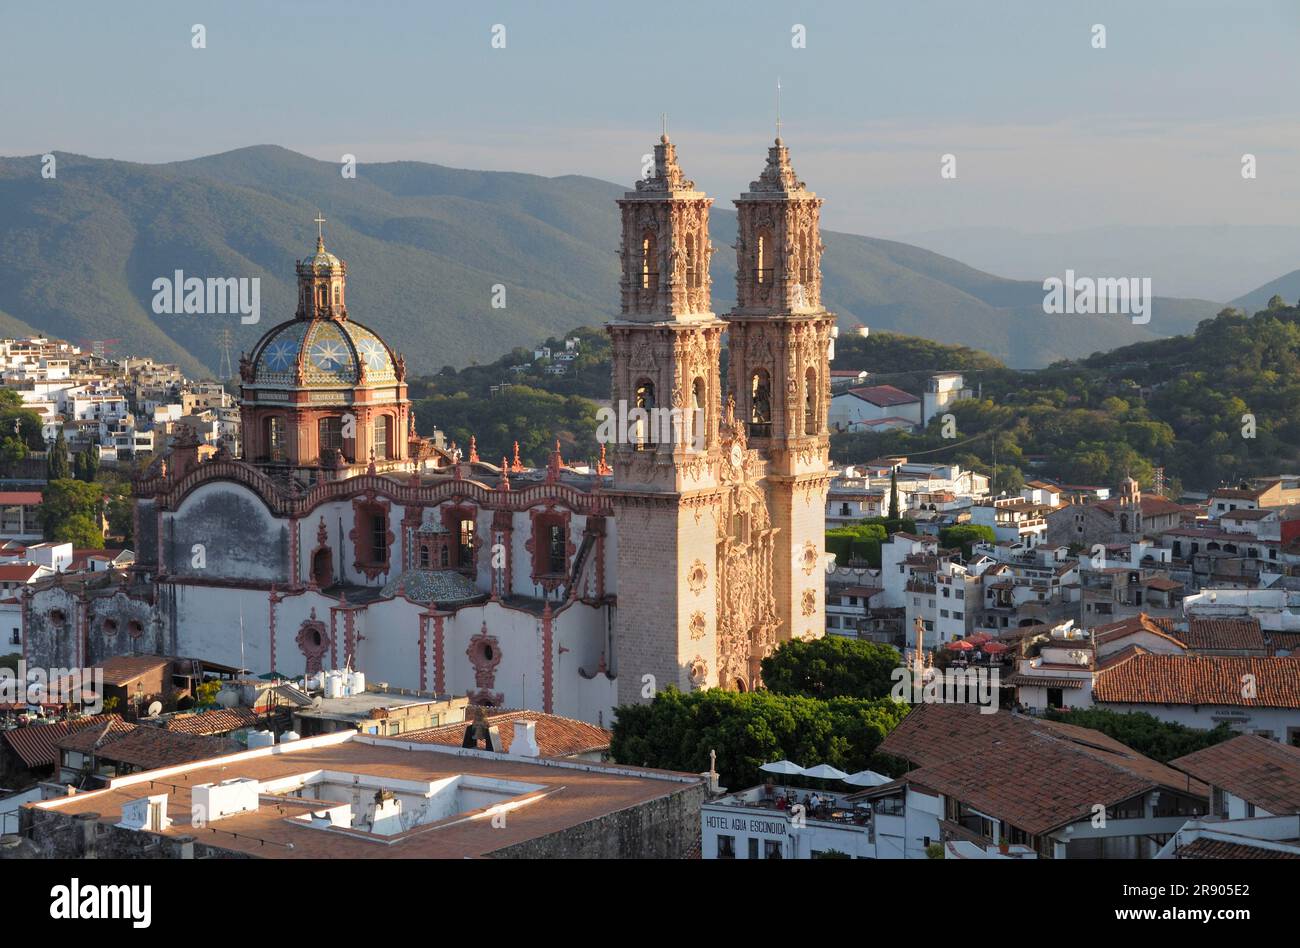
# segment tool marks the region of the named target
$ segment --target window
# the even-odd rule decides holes
[[[764,228],[758,231],[755,261],[755,279],[758,285],[770,284],[773,280],[775,254],[770,231]]]
[[[14,627],[12,630],[10,644],[16,645],[21,644],[19,628]]]
[[[641,289],[650,289],[657,279],[657,274],[655,270],[656,244],[654,235],[648,231],[643,235],[640,283]]]
[[[695,234],[689,234],[686,239],[686,284],[689,289],[698,288],[701,284],[701,269],[699,257],[699,237]]]
[[[286,460],[285,429],[285,421],[283,417],[272,417],[267,419],[266,426],[266,453],[269,460],[275,462],[280,462]]]
[[[654,384],[645,378],[637,383],[634,398],[634,408],[639,410],[635,416],[635,428],[636,450],[645,450],[656,443],[654,418],[655,398]]]
[[[760,368],[752,373],[750,381],[750,435],[756,437],[769,437],[771,433],[771,397],[770,376],[765,369]]]
[[[771,860],[779,860],[783,858],[783,842],[779,840],[764,840],[764,858]]]
[[[547,544],[548,566],[549,572],[553,574],[561,574],[566,571],[567,559],[565,528],[562,524],[550,524],[547,531]]]
[[[331,416],[318,419],[318,435],[320,454],[323,459],[331,451],[336,451],[341,454],[343,450],[343,438],[342,419],[337,416]]]
[[[386,414],[374,418],[373,429],[373,447],[375,459],[383,460],[389,458],[389,418]]]
[[[460,519],[458,533],[458,558],[457,567],[463,569],[472,568],[474,564],[475,521],[471,519]]]
[[[805,435],[811,436],[817,433],[816,403],[817,387],[817,375],[815,369],[809,367],[805,379],[805,407],[804,411]]]
[[[960,611],[952,611],[952,618],[956,620],[964,620],[964,613]]]
[[[735,837],[728,835],[719,835],[717,838],[717,851],[716,858],[721,859],[735,859]]]
[[[385,563],[388,557],[387,536],[387,517],[383,514],[371,514],[371,562],[376,564]]]
[[[748,859],[759,859],[759,840],[756,838],[750,838],[748,841]]]

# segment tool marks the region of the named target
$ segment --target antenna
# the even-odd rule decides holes
[[[229,328],[224,328],[218,338],[218,345],[222,356],[220,365],[221,379],[223,380],[232,378],[234,374],[231,356],[233,345],[233,336]]]
[[[782,124],[781,119],[781,85],[780,78],[778,75],[776,86],[776,138],[778,142],[780,141]]]

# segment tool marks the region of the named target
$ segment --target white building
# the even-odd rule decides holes
[[[956,372],[935,374],[928,379],[922,399],[922,425],[927,425],[936,416],[948,410],[949,406],[959,400],[972,398],[972,391],[965,387],[963,376]]]

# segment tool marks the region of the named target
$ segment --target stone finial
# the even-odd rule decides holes
[[[510,469],[514,473],[522,473],[523,467],[520,456],[519,447],[519,442],[516,440],[513,445],[513,458]]]
[[[612,474],[612,469],[608,464],[606,458],[606,446],[602,443],[600,447],[600,454],[597,469],[597,473],[602,476]]]
[[[665,132],[654,147],[654,166],[652,174],[648,178],[637,180],[636,191],[691,191],[695,189],[694,182],[685,178],[677,162],[674,146]]]
[[[498,489],[502,491],[509,491],[511,488],[509,477],[509,471],[507,465],[506,458],[503,456],[501,460],[501,477],[499,482]]]
[[[788,148],[779,137],[769,149],[766,166],[757,180],[750,183],[750,192],[786,192],[807,190],[804,182],[799,180],[791,165]]]
[[[472,434],[470,439],[468,459],[469,463],[478,463],[480,459],[477,450],[476,436]]]

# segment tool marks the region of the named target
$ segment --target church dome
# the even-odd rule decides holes
[[[388,345],[373,331],[353,321],[327,318],[293,319],[271,329],[256,346],[253,353],[254,384],[263,385],[318,388],[353,387],[360,384],[393,384],[398,381],[395,355]]]

